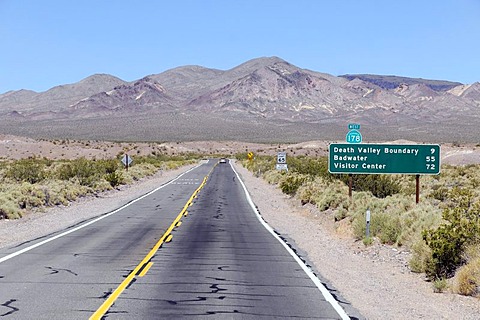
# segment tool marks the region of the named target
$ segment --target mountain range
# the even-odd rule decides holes
[[[479,131],[477,126],[480,122],[480,83],[466,84],[448,81],[417,79],[395,76],[365,75],[349,75],[336,76],[300,68],[275,56],[250,60],[230,70],[219,70],[196,66],[183,66],[130,82],[105,74],[96,74],[73,84],[61,85],[40,93],[27,90],[11,91],[0,95],[0,132],[35,137],[158,141],[175,140],[235,140],[271,142],[317,140],[343,140],[348,124],[354,122],[362,125],[362,130],[370,140],[407,139],[418,141],[476,141]]]

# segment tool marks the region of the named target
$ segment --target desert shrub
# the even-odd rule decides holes
[[[380,198],[384,198],[398,193],[402,190],[396,177],[387,175],[352,175],[353,182],[352,190],[359,191],[370,191],[375,197]],[[347,186],[349,182],[349,175],[340,175],[339,177]]]
[[[324,187],[320,184],[316,191],[312,196],[313,201],[316,205],[319,210],[322,211],[329,209],[344,208],[348,208],[350,201],[348,195],[348,191],[342,183],[338,182],[333,182],[327,186],[325,185]]]
[[[323,157],[315,158],[301,156],[301,157],[287,157],[287,163],[290,171],[295,172],[301,174],[315,176],[320,176],[324,178],[331,179],[332,177],[328,171],[328,161],[327,157]]]
[[[276,169],[275,168],[276,160],[277,159],[271,156],[261,156],[257,155],[254,160],[245,160],[242,162],[245,167],[250,171],[257,175],[258,176],[262,176],[265,172]]]
[[[85,196],[94,192],[94,191],[91,187],[79,185],[77,181],[73,180],[66,181],[62,180],[51,180],[46,183],[43,187],[48,195],[48,201],[47,205],[68,205],[69,202],[77,200],[80,197]]]
[[[269,170],[263,174],[263,178],[270,184],[278,184],[282,178],[284,174],[284,172],[281,172],[277,170]]]
[[[284,194],[292,195],[295,194],[300,186],[305,182],[311,179],[312,178],[308,175],[300,174],[288,173],[281,179],[280,184],[280,188]]]
[[[465,247],[464,257],[467,262],[466,265],[462,266],[456,273],[455,278],[455,292],[463,295],[474,296],[480,296],[480,243],[474,243]]]
[[[370,235],[378,238],[381,243],[388,244],[393,244],[397,243],[398,238],[401,232],[401,227],[402,227],[400,218],[398,216],[383,212],[379,212],[371,214],[370,227]],[[363,214],[361,219],[356,219],[353,226],[354,234],[357,239],[363,239],[366,234],[366,221],[365,214]]]
[[[466,246],[473,243],[479,243],[480,231],[480,202],[472,203],[472,192],[468,190],[462,189],[454,188],[450,194],[455,206],[448,207],[443,211],[442,216],[445,221],[435,230],[432,229],[424,230],[422,234],[425,241],[432,251],[432,260],[426,271],[428,276],[433,279],[436,279],[453,276],[456,268],[465,262],[463,256],[464,251]]]
[[[40,187],[36,184],[32,184],[25,182],[20,185],[18,189],[18,193],[15,195],[18,200],[19,208],[23,209],[35,207],[39,207],[43,205],[47,204],[47,195],[45,189]]]
[[[435,293],[441,293],[445,291],[448,287],[448,283],[446,279],[447,278],[438,278],[434,280],[433,285],[433,289]]]
[[[309,179],[302,184],[297,191],[296,196],[304,203],[308,203],[316,204],[315,199],[314,199],[318,194],[323,192],[330,187],[333,187],[331,182],[327,181],[323,178],[318,176],[311,179]],[[339,184],[334,185],[339,187]]]
[[[113,171],[115,172],[108,173],[104,175],[104,179],[109,183],[111,187],[115,187],[123,183],[123,176],[121,172]]]
[[[64,163],[58,167],[57,172],[59,179],[64,180],[76,179],[80,185],[87,186],[93,185],[95,179],[98,174],[97,168],[95,162],[84,158],[80,158]]]
[[[383,243],[400,245],[399,246],[412,244],[415,238],[421,237],[417,234],[422,231],[424,225],[429,227],[433,225],[436,220],[434,216],[438,213],[428,204],[415,206],[411,199],[399,194],[381,199],[372,196],[371,192],[358,192],[353,194],[353,201],[354,205],[348,210],[351,217],[354,234],[357,239],[362,239],[365,235],[365,219],[366,211],[370,210],[371,214],[370,229],[371,235],[378,238]],[[425,219],[419,217],[425,215]]]
[[[39,159],[31,158],[14,161],[6,171],[6,177],[7,177],[16,181],[21,182],[23,181],[31,183],[37,183],[45,179],[46,174],[44,170],[45,166],[45,162]]]
[[[412,256],[409,261],[409,265],[410,269],[414,272],[421,273],[426,272],[428,265],[432,262],[430,262],[432,255],[431,251],[428,245],[421,239],[414,243],[411,247]]]
[[[169,170],[173,170],[185,165],[194,163],[196,161],[192,160],[171,160],[173,161],[168,161],[164,162],[161,166],[162,169]]]
[[[445,201],[448,197],[449,192],[448,188],[445,187],[440,185],[436,185],[432,187],[432,191],[430,196],[440,201]]]
[[[420,239],[422,231],[426,229],[436,228],[440,224],[441,216],[441,209],[426,200],[414,206],[402,206],[404,211],[398,211],[397,213],[400,217],[402,224],[401,232],[397,240],[397,245],[405,245],[409,247]],[[411,204],[411,200],[407,199],[408,204]]]
[[[154,160],[140,161],[134,166],[130,167],[128,174],[124,172],[119,159],[89,160],[83,158],[72,160],[51,161],[46,159],[32,158],[9,162],[0,162],[0,211],[0,219],[9,219],[20,218],[26,210],[54,205],[66,205],[70,202],[86,195],[107,190],[120,184],[134,181],[157,172],[160,167],[167,169],[176,168],[185,164],[194,162],[193,158],[186,156],[169,157],[163,156],[157,156]]]
[[[372,221],[373,232],[377,235],[381,243],[388,244],[393,245],[391,244],[396,244],[401,233],[402,225],[401,221],[399,216],[393,216],[386,213],[383,214],[375,215]]]
[[[102,160],[88,160],[84,158],[81,158],[62,163],[56,167],[56,176],[61,180],[68,180],[75,179],[80,185],[85,186],[93,187],[101,181],[99,180],[105,179],[115,186],[121,183],[121,174],[117,172],[121,169],[118,161],[114,159]]]
[[[374,238],[369,236],[370,237],[365,237],[362,241],[365,246],[371,246],[374,242]]]
[[[17,219],[22,217],[22,211],[19,207],[18,204],[15,203],[9,199],[5,198],[4,195],[0,194],[0,220],[3,219]]]
[[[318,190],[323,190],[323,188],[324,184],[323,184],[321,179],[317,178],[313,179],[315,180],[307,181],[304,183],[297,189],[296,196],[301,202],[303,205],[307,203],[310,203],[315,204],[314,195],[320,191]]]
[[[468,296],[480,296],[480,257],[476,257],[478,258],[473,259],[465,265],[460,268],[457,272],[455,276],[455,280],[454,291],[460,294]]]
[[[141,163],[143,164],[138,164],[129,168],[129,170],[124,172],[122,175],[123,179],[122,181],[126,183],[132,183],[133,181],[137,181],[145,177],[153,174],[157,172],[157,168],[152,164],[148,163]]]
[[[105,160],[96,160],[95,163],[98,171],[102,172],[106,174],[110,174],[114,173],[118,170],[122,169],[120,166],[120,162],[115,159],[107,159]]]

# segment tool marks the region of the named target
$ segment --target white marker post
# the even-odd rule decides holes
[[[371,213],[369,209],[367,209],[366,214],[366,238],[369,238],[370,234],[370,223]]]

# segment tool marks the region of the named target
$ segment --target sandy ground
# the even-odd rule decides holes
[[[420,275],[411,273],[405,265],[409,254],[387,246],[377,245],[365,248],[363,244],[337,235],[333,227],[333,222],[310,206],[303,206],[284,195],[279,189],[254,176],[241,166],[235,165],[265,220],[291,242],[321,276],[321,280],[338,291],[334,293],[345,299],[351,306],[346,307],[347,312],[355,317],[371,319],[480,319],[480,300],[448,293],[434,294],[431,285]],[[85,198],[66,207],[58,207],[50,209],[43,213],[31,214],[22,219],[11,221],[0,221],[0,247],[11,246],[61,229],[65,227],[112,210],[170,180],[187,168],[183,168],[178,170],[163,172],[130,186],[124,186],[119,190],[108,192],[98,197]]]
[[[171,154],[188,153],[200,153],[208,155],[224,155],[232,157],[239,152],[252,152],[256,155],[275,155],[280,151],[285,151],[289,155],[326,156],[328,152],[329,141],[312,141],[293,144],[260,144],[231,141],[203,141],[181,142],[149,143],[109,142],[104,141],[76,140],[38,140],[29,138],[0,134],[0,159],[15,159],[33,157],[44,157],[50,159],[70,159],[82,157],[89,159],[95,158],[99,159],[116,157],[119,153],[127,153],[133,157],[137,155],[149,155],[153,153]],[[480,145],[470,144],[441,144],[442,164],[463,165],[480,163]],[[390,144],[416,144],[416,142],[404,140],[386,142]]]

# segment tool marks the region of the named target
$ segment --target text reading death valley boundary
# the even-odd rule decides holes
[[[330,144],[329,167],[329,172],[334,173],[382,174],[438,174],[440,166],[440,147],[437,145],[392,145],[358,144],[354,145],[350,144]]]

